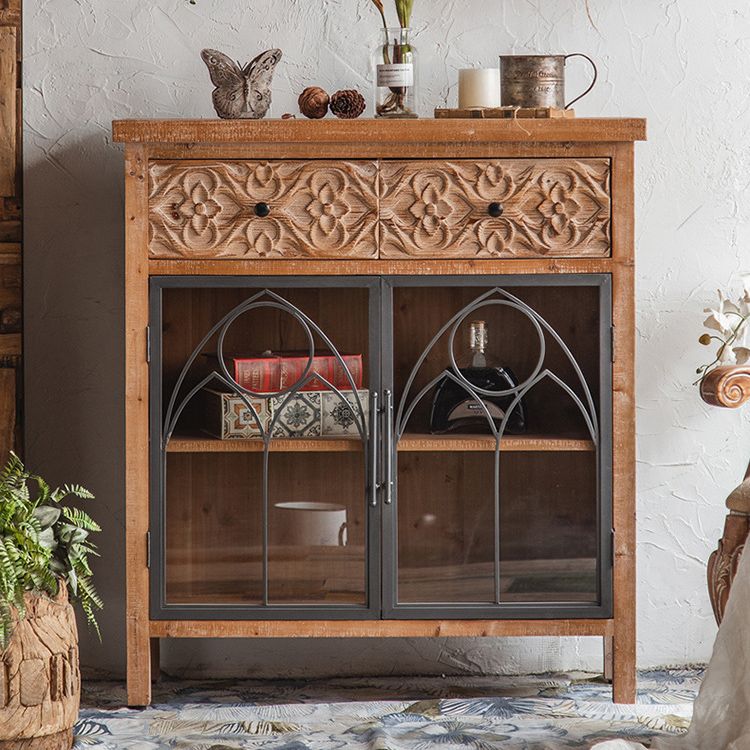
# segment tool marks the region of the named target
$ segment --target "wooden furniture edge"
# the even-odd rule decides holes
[[[125,487],[126,509],[126,622],[128,701],[130,706],[149,705],[151,697],[151,663],[149,647],[149,583],[146,542],[149,520],[149,465],[148,461],[149,427],[148,365],[146,359],[146,330],[149,320],[148,297],[147,224],[147,182],[146,177],[147,157],[144,146],[130,144],[126,147],[125,162],[125,396]]]
[[[700,393],[703,400],[710,405],[733,409],[738,408],[750,401],[750,365],[739,366],[731,365],[717,367],[708,373],[700,383]]]
[[[359,141],[374,143],[398,143],[402,145],[421,142],[511,142],[515,141],[612,142],[646,140],[646,120],[642,118],[594,118],[522,120],[439,120],[426,119],[391,121],[386,125],[375,119],[343,120],[219,120],[215,119],[113,120],[113,141],[118,142],[147,143],[165,143],[292,142],[308,142],[329,143]]]
[[[149,275],[203,276],[208,275],[235,276],[377,276],[488,275],[589,274],[611,274],[632,266],[632,259],[607,258],[593,259],[543,259],[502,259],[498,260],[450,259],[425,259],[420,261],[375,259],[371,260],[343,260],[339,261],[304,259],[279,260],[233,259],[214,260],[210,259],[183,260],[179,259],[149,259],[148,264]]]
[[[622,144],[617,147],[613,164],[619,185],[628,185],[628,190],[621,190],[617,202],[617,213],[613,218],[616,233],[615,252],[624,262],[612,279],[613,335],[612,396],[612,498],[614,542],[613,559],[613,604],[614,636],[612,647],[613,698],[616,703],[636,703],[636,520],[635,431],[636,427],[634,370],[636,330],[635,326],[634,233],[634,144]]]
[[[562,620],[327,620],[288,621],[284,620],[233,620],[225,621],[151,620],[149,624],[151,637],[181,638],[186,637],[256,637],[260,638],[347,637],[499,637],[532,636],[612,636],[615,631],[615,624],[613,619],[577,620]]]

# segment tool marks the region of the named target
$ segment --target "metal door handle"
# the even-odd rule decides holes
[[[373,391],[371,395],[370,414],[369,418],[371,450],[370,457],[370,484],[369,488],[370,494],[370,505],[377,508],[378,498],[378,491],[380,486],[378,482],[378,466],[379,424],[378,395],[377,391]]]
[[[385,407],[384,405],[385,420],[385,427],[386,443],[385,448],[386,452],[385,461],[385,504],[391,504],[393,496],[393,427],[392,423],[393,409],[392,393],[388,388],[384,391]]]

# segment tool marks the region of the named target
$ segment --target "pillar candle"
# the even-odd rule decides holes
[[[459,69],[459,86],[458,95],[459,101],[458,105],[460,109],[475,108],[484,108],[501,107],[500,69],[495,68],[487,69]]]

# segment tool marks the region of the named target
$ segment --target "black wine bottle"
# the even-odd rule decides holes
[[[490,426],[484,408],[465,388],[446,375],[437,385],[433,399],[431,417],[431,432],[438,433],[455,431],[468,432],[491,432]],[[471,321],[469,329],[469,345],[467,351],[457,362],[459,372],[472,386],[489,391],[504,391],[517,386],[518,382],[511,370],[498,365],[487,355],[488,329],[485,321]],[[515,397],[516,393],[502,396],[479,394],[480,399],[490,416],[495,426],[499,428]],[[522,399],[514,408],[508,419],[505,429],[505,434],[519,434],[526,431],[525,407]]]

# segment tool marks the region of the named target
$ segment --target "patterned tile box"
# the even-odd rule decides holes
[[[265,399],[246,397],[255,409],[264,430],[268,430],[273,420],[273,438],[293,438],[329,436],[359,436],[356,419],[358,408],[353,392],[342,392],[347,404],[334,392],[320,392],[311,391]],[[205,430],[220,439],[245,439],[261,436],[258,424],[243,399],[236,394],[204,389],[205,407]],[[369,390],[358,390],[358,394],[364,413],[365,428],[369,423]]]

